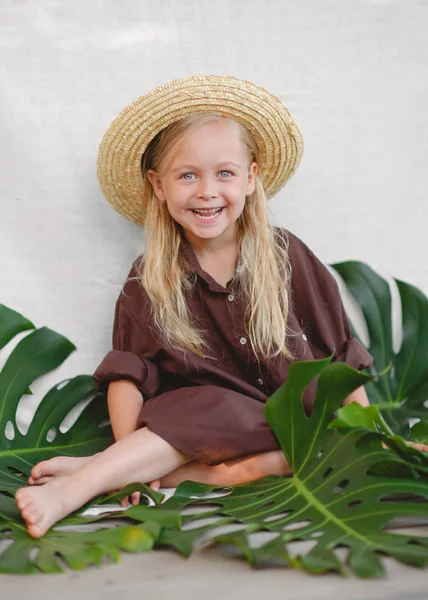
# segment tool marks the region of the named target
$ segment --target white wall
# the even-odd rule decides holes
[[[38,326],[46,325],[70,338],[79,348],[45,384],[95,369],[110,346],[113,306],[130,264],[140,247],[140,230],[114,212],[104,199],[96,181],[95,162],[98,145],[112,119],[125,105],[154,86],[174,78],[193,74],[220,73],[249,79],[278,95],[286,104],[305,137],[305,155],[297,173],[271,204],[276,221],[302,237],[325,263],[359,258],[380,271],[411,282],[428,293],[427,232],[428,98],[428,3],[423,0],[154,0],[103,1],[4,0],[0,7],[0,84],[2,88],[0,163],[0,302],[20,311]]]

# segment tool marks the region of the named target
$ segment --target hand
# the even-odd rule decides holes
[[[417,449],[418,450],[425,452],[428,452],[428,445],[407,441],[406,443],[411,446]]]
[[[420,451],[427,452],[428,452],[428,445],[423,444],[419,443],[412,442],[410,441],[406,441],[405,443],[410,446]],[[383,447],[388,450],[389,446],[383,442],[382,443],[382,447]]]
[[[123,508],[127,507],[130,502],[132,506],[139,505],[141,497],[141,492],[138,491],[131,493],[130,497],[126,497],[121,499],[120,504]],[[155,491],[159,491],[160,487],[160,480],[156,479],[149,483],[149,487]]]
[[[120,505],[124,508],[128,507],[128,505],[130,502],[132,506],[137,506],[140,502],[141,496],[141,492],[137,491],[131,494],[130,497],[125,497],[120,500]]]

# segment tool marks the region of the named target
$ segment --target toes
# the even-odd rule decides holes
[[[34,481],[39,480],[45,477],[50,477],[54,475],[56,470],[57,464],[56,457],[53,458],[46,461],[42,461],[34,466],[31,472],[31,476]]]
[[[26,489],[27,488],[21,488],[16,491],[15,495],[15,499],[19,509],[21,510],[25,508],[29,503],[30,502],[30,498]]]
[[[38,523],[42,516],[40,512],[34,505],[30,503],[29,505],[24,508],[21,512],[21,515],[28,525],[30,525]]]
[[[41,464],[36,464],[31,471],[31,477],[34,479],[32,480],[37,480],[43,476],[43,470],[41,466]]]
[[[45,532],[41,527],[39,524],[29,524],[27,528],[29,535],[34,538],[39,538],[43,536]]]
[[[137,491],[131,494],[131,504],[134,506],[139,504],[140,503],[141,493]]]
[[[28,481],[29,485],[43,485],[52,479],[52,476],[44,476],[38,479],[33,479],[31,476]]]

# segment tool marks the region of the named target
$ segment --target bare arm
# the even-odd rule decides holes
[[[115,441],[122,439],[137,429],[139,415],[143,405],[143,397],[141,393],[133,382],[129,380],[117,380],[109,383],[107,398],[108,408],[110,419]],[[140,492],[135,492],[130,496],[132,505],[137,505],[140,500]],[[121,498],[120,504],[125,508],[128,504],[128,498]]]
[[[343,403],[344,406],[353,402],[357,402],[364,407],[369,406],[369,402],[364,386],[361,386],[355,390],[347,397]]]
[[[107,401],[109,414],[112,428],[115,440],[117,441],[137,430],[138,420],[143,404],[143,397],[141,393],[133,382],[128,380],[119,380],[110,382],[108,389]]]

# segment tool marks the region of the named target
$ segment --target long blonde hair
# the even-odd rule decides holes
[[[180,350],[188,350],[201,356],[207,355],[207,344],[200,326],[188,312],[188,300],[194,285],[189,276],[192,272],[179,249],[183,233],[181,227],[170,215],[166,203],[158,200],[147,177],[147,170],[152,169],[158,173],[162,161],[174,145],[191,130],[203,124],[226,117],[215,114],[195,114],[174,123],[163,130],[151,141],[142,158],[143,199],[145,206],[145,227],[146,249],[137,264],[138,278],[150,300],[155,324],[169,345]],[[247,196],[243,211],[238,220],[238,246],[240,267],[234,281],[239,285],[246,299],[245,327],[253,350],[258,360],[265,360],[281,354],[291,359],[292,355],[288,345],[289,286],[290,276],[287,246],[283,236],[268,223],[267,201],[263,186],[263,175],[260,171],[259,151],[254,137],[246,127],[238,123],[242,140],[248,150],[250,162],[255,161],[259,166],[254,193]]]

